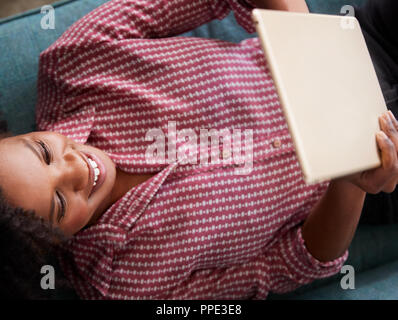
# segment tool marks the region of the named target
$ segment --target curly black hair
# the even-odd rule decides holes
[[[34,212],[13,206],[7,201],[1,188],[1,180],[0,183],[0,299],[59,299],[66,294],[67,298],[76,298],[71,287],[60,270],[56,256],[59,245],[68,239],[58,228],[54,228],[46,221],[42,218],[37,217]],[[45,265],[51,265],[55,268],[56,272],[55,290],[45,290],[41,288],[40,283],[43,276],[40,269]],[[7,123],[0,120],[0,139],[6,135]]]
[[[53,265],[54,254],[58,243],[61,243],[64,239],[63,235],[57,230],[50,227],[46,221],[35,216],[34,212],[11,206],[6,200],[2,194],[0,194],[0,298],[23,299],[49,299],[53,293],[52,290],[43,290],[40,286],[40,282],[43,275],[40,271],[43,265]]]

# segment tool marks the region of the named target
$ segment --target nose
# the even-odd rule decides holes
[[[61,184],[72,189],[76,192],[83,190],[87,186],[89,174],[89,170],[85,161],[80,153],[76,150],[70,149],[64,153],[61,165],[61,175],[60,173]]]

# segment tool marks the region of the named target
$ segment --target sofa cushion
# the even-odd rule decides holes
[[[356,273],[359,274],[375,268],[382,265],[391,263],[398,260],[398,224],[392,225],[360,225],[349,248],[349,256],[345,264],[353,266]],[[305,295],[309,292],[313,292],[316,289],[326,286],[337,286],[340,282],[342,274],[337,274],[328,278],[317,280],[307,285],[303,286],[292,292],[280,295],[271,294],[268,299],[300,299],[300,297]]]
[[[332,284],[312,290],[300,295],[295,295],[285,299],[312,300],[392,300],[398,300],[398,259],[397,261],[360,273],[355,274],[355,289],[342,289],[340,282],[340,278],[344,275],[340,274],[338,281],[334,281]]]
[[[346,5],[359,6],[363,5],[366,1],[367,0],[326,0],[328,1],[322,0],[308,0],[306,1],[311,12],[316,13],[317,13],[340,14],[341,8]]]
[[[0,20],[0,109],[5,115],[11,132],[18,134],[29,132],[35,130],[35,107],[37,95],[36,92],[37,89],[36,84],[38,68],[38,59],[40,52],[44,50],[48,47],[73,23],[96,7],[107,1],[105,0],[85,0],[83,1],[63,1],[53,4],[55,11],[55,29],[42,30],[40,22],[43,16],[40,12],[40,9],[32,10],[16,16]]]

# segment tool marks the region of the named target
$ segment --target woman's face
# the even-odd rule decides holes
[[[67,235],[73,235],[87,225],[93,223],[112,203],[112,193],[116,178],[116,167],[110,158],[102,151],[93,147],[77,143],[60,134],[49,132],[33,132],[28,134],[11,137],[0,140],[0,185],[4,195],[10,204],[29,210],[34,210],[36,214],[58,227]]]

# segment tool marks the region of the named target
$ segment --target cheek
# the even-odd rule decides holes
[[[68,235],[74,235],[79,231],[86,226],[90,218],[89,213],[88,207],[86,203],[80,203],[70,207],[67,212],[68,216],[66,220],[66,216],[64,222],[65,223],[61,223],[61,229]]]

